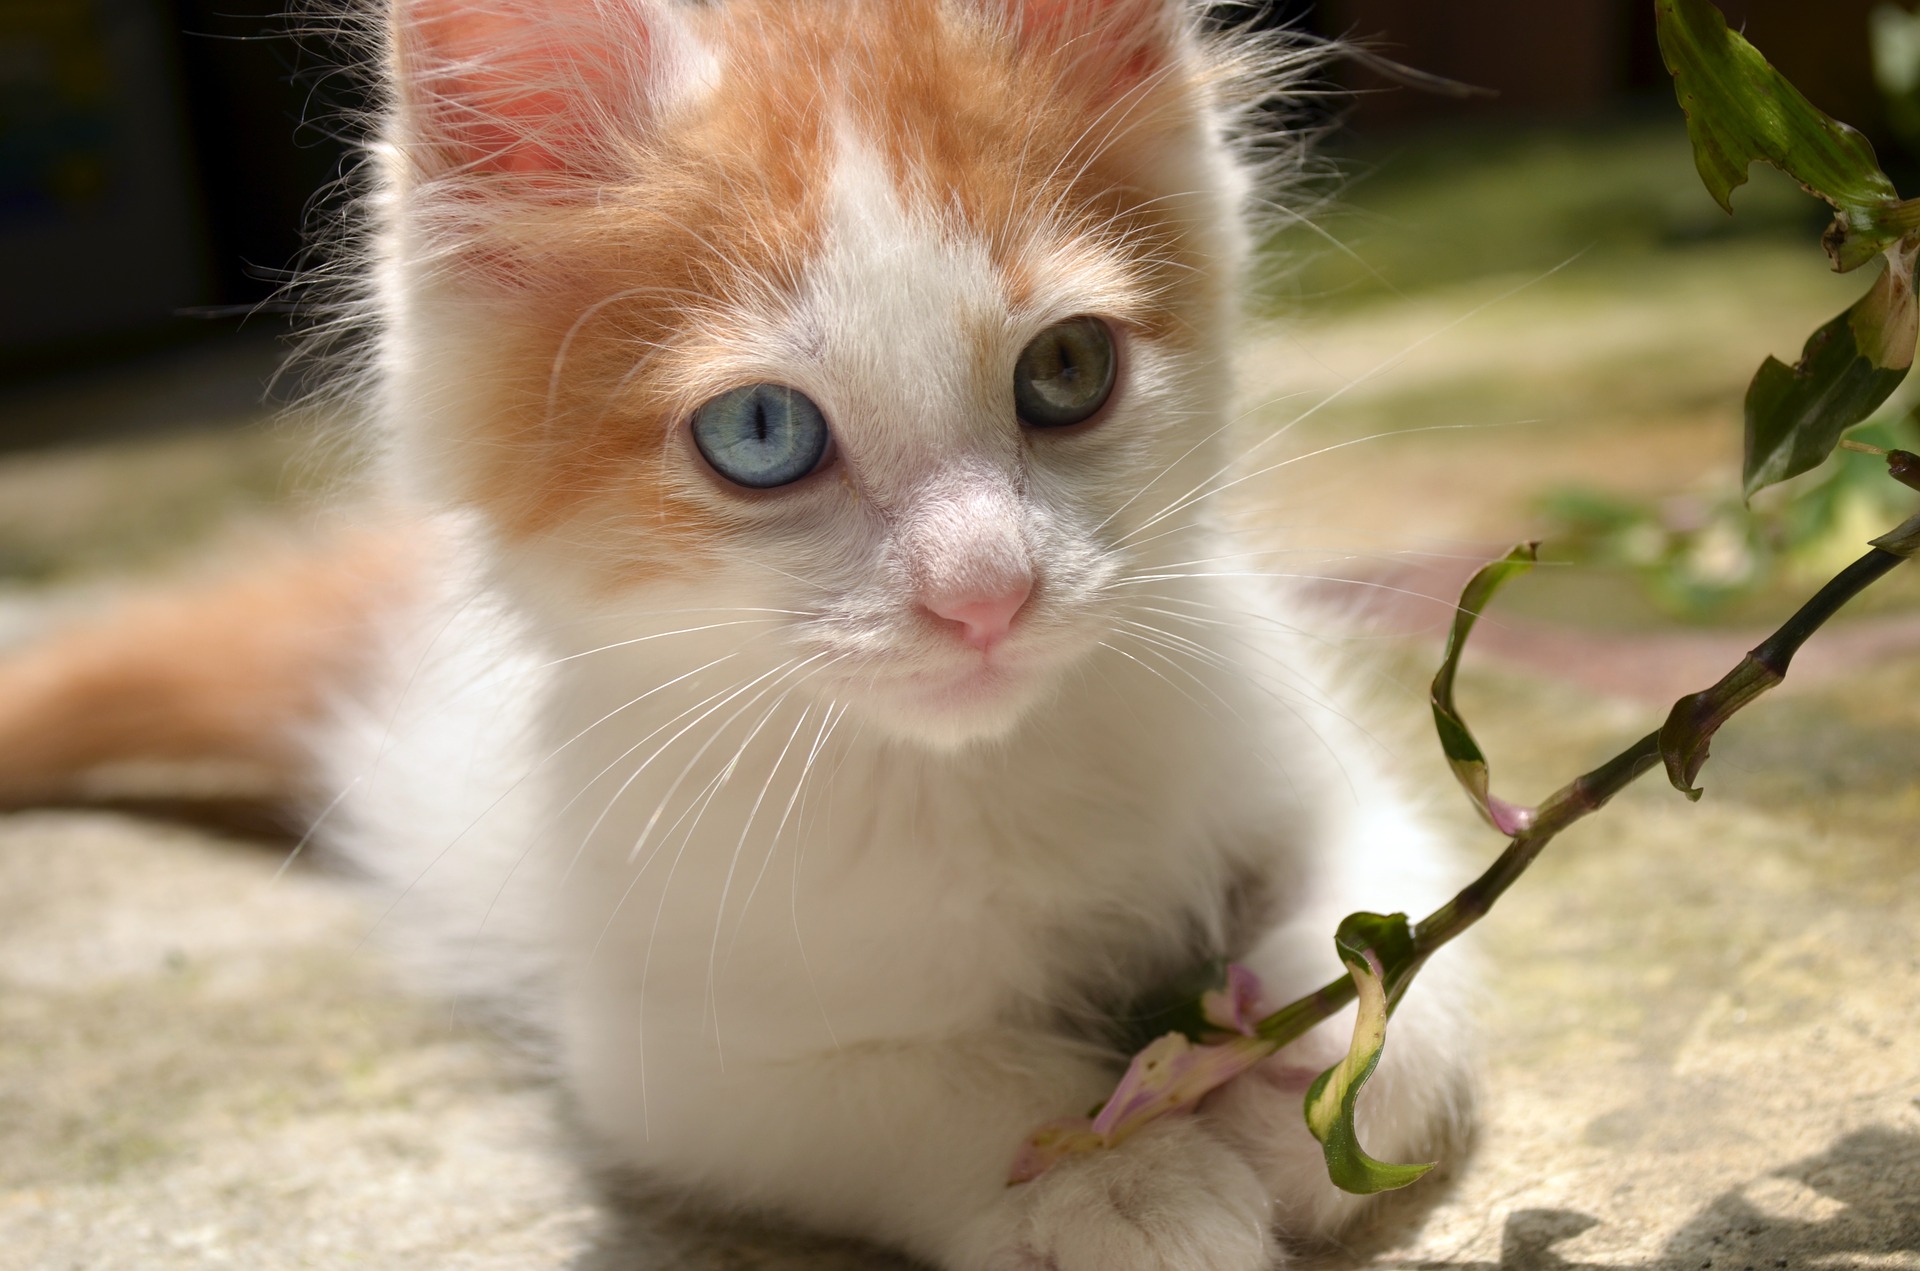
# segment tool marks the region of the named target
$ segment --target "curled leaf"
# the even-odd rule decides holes
[[[1510,838],[1532,824],[1534,810],[1505,802],[1491,794],[1488,760],[1457,710],[1453,694],[1458,665],[1467,640],[1480,615],[1496,591],[1510,579],[1530,570],[1537,561],[1538,543],[1525,543],[1514,548],[1508,555],[1479,569],[1466,585],[1459,600],[1441,666],[1432,683],[1430,693],[1436,728],[1451,770],[1490,824]]]
[[[1746,439],[1743,477],[1746,495],[1820,466],[1839,444],[1843,434],[1875,412],[1904,380],[1911,366],[1920,329],[1920,305],[1915,304],[1915,251],[1901,245],[1887,252],[1887,267],[1868,294],[1852,308],[1813,333],[1794,367],[1769,357],[1754,378],[1745,401]]]
[[[1837,270],[1850,270],[1897,243],[1909,228],[1895,187],[1883,172],[1866,137],[1818,110],[1705,0],[1655,0],[1660,48],[1687,120],[1697,168],[1711,195],[1730,213],[1732,191],[1747,181],[1750,166],[1757,161],[1776,166],[1836,209],[1836,219],[1825,240]]]
[[[1377,1067],[1384,1047],[1392,999],[1413,970],[1412,940],[1405,915],[1355,914],[1343,921],[1336,935],[1336,947],[1358,990],[1358,1013],[1348,1055],[1313,1081],[1304,1101],[1308,1128],[1322,1144],[1329,1175],[1335,1184],[1349,1193],[1369,1194],[1406,1187],[1433,1169],[1432,1163],[1412,1165],[1386,1163],[1369,1156],[1359,1144],[1355,1119],[1360,1091]]]
[[[1920,551],[1920,514],[1873,542],[1870,550],[1827,583],[1784,624],[1752,650],[1738,666],[1713,687],[1679,700],[1654,740],[1673,784],[1695,800],[1701,793],[1692,783],[1707,759],[1713,736],[1728,719],[1763,693],[1783,681],[1800,647],[1861,591]]]
[[[1693,784],[1709,756],[1712,737],[1733,715],[1764,692],[1782,682],[1784,675],[1749,653],[1735,669],[1709,689],[1688,696],[1676,702],[1658,735],[1659,749],[1672,785],[1696,802],[1704,792]]]

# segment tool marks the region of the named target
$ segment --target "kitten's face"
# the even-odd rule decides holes
[[[640,6],[625,38],[646,49],[646,65],[566,62],[565,92],[525,90],[570,53],[560,26],[491,69],[487,101],[538,104],[537,114],[480,142],[451,115],[461,162],[406,186],[412,247],[410,395],[447,421],[430,446],[445,479],[489,514],[510,549],[583,567],[588,606],[758,611],[745,652],[763,669],[904,735],[947,746],[1004,733],[1111,632],[1126,576],[1177,555],[1193,511],[1155,521],[1219,464],[1221,326],[1235,243],[1226,169],[1183,60],[1185,35],[1157,3],[735,3],[671,12]],[[414,126],[475,80],[470,62],[432,47],[466,78],[410,71],[423,97]]]

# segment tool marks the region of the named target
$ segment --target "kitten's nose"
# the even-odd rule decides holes
[[[957,632],[966,643],[985,652],[1009,634],[1012,622],[1031,594],[1032,581],[1024,578],[995,594],[983,595],[977,592],[960,593],[950,597],[936,597],[926,600],[925,607],[935,616],[957,625],[961,629]]]

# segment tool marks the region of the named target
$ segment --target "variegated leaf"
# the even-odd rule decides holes
[[[1336,946],[1358,989],[1358,1012],[1348,1055],[1316,1079],[1305,1096],[1307,1127],[1322,1144],[1331,1181],[1349,1193],[1370,1194],[1409,1186],[1433,1168],[1432,1164],[1403,1165],[1379,1161],[1366,1153],[1359,1143],[1356,1116],[1360,1092],[1379,1064],[1384,1047],[1394,991],[1413,970],[1413,942],[1405,914],[1386,916],[1361,913],[1345,918],[1336,935]]]
[[[1454,682],[1467,639],[1494,593],[1509,580],[1532,569],[1537,560],[1537,543],[1525,543],[1476,572],[1463,590],[1455,614],[1441,666],[1432,683],[1430,694],[1436,729],[1452,772],[1491,825],[1510,838],[1532,823],[1533,810],[1505,802],[1492,794],[1488,761],[1454,703]]]

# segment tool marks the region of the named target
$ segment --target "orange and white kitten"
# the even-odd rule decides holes
[[[1359,1203],[1333,1190],[1300,1115],[1304,1085],[1345,1047],[1344,1024],[1320,1029],[1188,1115],[1011,1189],[1007,1167],[1032,1128],[1099,1103],[1123,1064],[1099,1021],[1213,956],[1246,962],[1280,1001],[1337,975],[1331,932],[1350,910],[1422,909],[1440,898],[1441,852],[1345,719],[1300,604],[1236,567],[1214,501],[1233,469],[1228,384],[1250,183],[1228,125],[1247,65],[1176,0],[400,0],[390,28],[391,112],[377,151],[377,421],[394,486],[433,523],[406,578],[351,622],[356,683],[303,726],[339,797],[321,834],[389,888],[392,917],[451,990],[510,996],[554,1046],[581,1121],[605,1161],[697,1196],[891,1244],[950,1271],[1257,1271],[1281,1260],[1284,1240],[1333,1234]],[[1402,1009],[1362,1125],[1372,1152],[1430,1160],[1459,1128],[1468,1065],[1458,969],[1442,958]]]

